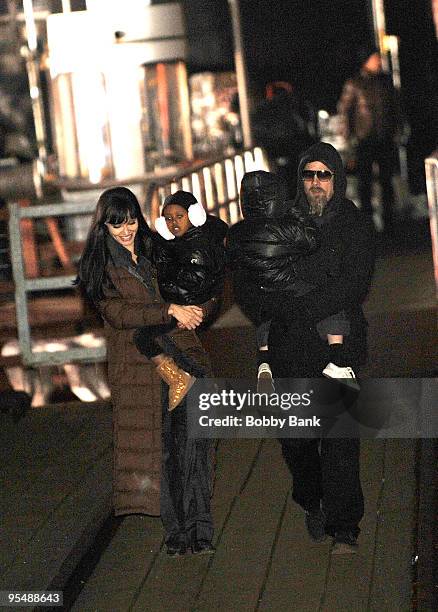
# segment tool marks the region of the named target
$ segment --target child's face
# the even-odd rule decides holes
[[[170,204],[164,209],[163,214],[166,221],[167,226],[169,230],[174,236],[179,237],[185,234],[192,225],[189,219],[187,210],[181,206],[176,204]]]

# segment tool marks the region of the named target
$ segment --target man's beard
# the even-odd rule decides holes
[[[321,216],[327,204],[327,199],[326,195],[322,190],[317,192],[310,192],[307,196],[310,212],[311,215],[317,217]]]

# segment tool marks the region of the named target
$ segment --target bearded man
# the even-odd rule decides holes
[[[374,231],[370,217],[361,212],[346,196],[346,177],[341,157],[333,146],[322,142],[311,146],[301,157],[298,169],[298,187],[294,205],[311,215],[316,225],[320,228],[321,246],[315,253],[306,256],[297,274],[315,287],[303,296],[281,301],[272,321],[269,339],[271,365],[274,377],[291,378],[319,377],[329,361],[340,367],[350,365],[356,373],[366,358],[366,340],[367,324],[361,306],[368,292],[374,264]],[[333,553],[356,551],[359,523],[365,510],[359,475],[359,439],[281,439],[283,456],[293,476],[293,499],[304,508],[306,524],[309,535],[314,541],[323,541],[329,534],[334,540]],[[318,322],[343,311],[349,324],[340,344],[330,345],[318,332]]]

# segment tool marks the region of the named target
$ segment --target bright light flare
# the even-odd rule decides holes
[[[37,48],[37,36],[34,15],[33,9],[32,0],[23,0],[23,10],[25,19],[26,27],[26,31],[28,46],[31,52],[35,52]]]
[[[106,95],[101,77],[97,79],[94,71],[84,71],[73,74],[74,97],[78,134],[78,140],[81,160],[85,165],[84,171],[88,172],[90,183],[99,183],[103,176],[104,170],[107,165],[107,154],[104,139],[104,131],[107,122],[106,107]]]

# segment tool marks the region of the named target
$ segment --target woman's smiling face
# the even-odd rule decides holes
[[[185,234],[192,225],[189,219],[187,210],[183,207],[177,204],[169,204],[164,209],[163,213],[168,229],[174,236],[179,237]]]
[[[138,229],[138,219],[127,218],[123,223],[117,224],[106,223],[109,233],[117,242],[126,248],[132,253],[134,252],[134,245],[135,237],[137,233]]]

